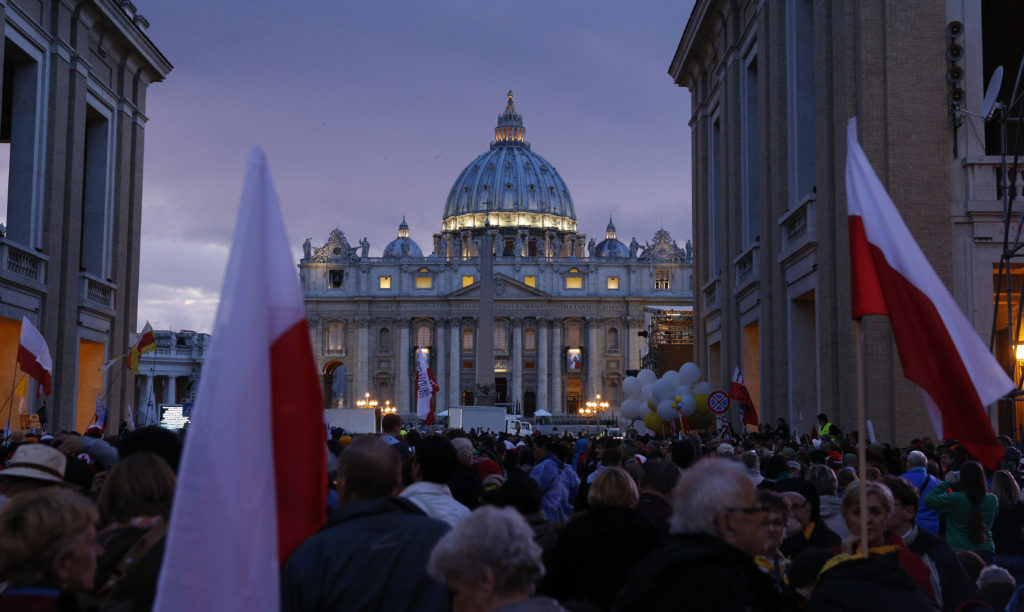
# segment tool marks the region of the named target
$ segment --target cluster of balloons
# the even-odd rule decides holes
[[[682,430],[681,417],[685,417],[686,423],[690,429],[704,429],[715,424],[714,414],[709,410],[707,400],[714,387],[702,380],[699,367],[694,362],[687,362],[677,370],[669,370],[659,379],[653,370],[643,369],[635,376],[625,377],[622,387],[625,398],[620,407],[621,415],[629,419],[642,419],[644,424],[655,433],[664,435],[673,421]]]

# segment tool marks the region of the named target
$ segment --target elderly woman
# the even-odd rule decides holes
[[[561,532],[545,578],[541,585],[541,591],[563,602],[584,602],[603,610],[608,609],[625,580],[628,570],[648,552],[662,543],[662,536],[655,526],[634,509],[639,497],[636,484],[627,472],[618,467],[606,467],[597,472],[588,492],[589,510],[572,519]]]
[[[13,498],[0,512],[0,574],[8,583],[8,588],[0,597],[0,610],[58,610],[57,601],[62,592],[85,593],[92,589],[97,557],[103,551],[97,541],[95,526],[98,517],[93,502],[68,488],[49,488],[24,493]]]
[[[454,529],[440,539],[431,553],[427,568],[430,576],[447,583],[453,597],[452,612],[510,612],[530,610],[556,612],[565,610],[557,602],[545,597],[533,597],[535,583],[544,573],[540,547],[533,542],[533,532],[519,513],[511,508],[501,509],[485,505],[461,520]]]
[[[105,551],[99,560],[94,592],[100,601],[117,600],[131,601],[136,609],[150,609],[152,605],[163,554],[166,532],[176,481],[174,473],[165,461],[155,453],[143,452],[126,456],[110,471],[101,490],[98,503],[101,529],[99,540]]]

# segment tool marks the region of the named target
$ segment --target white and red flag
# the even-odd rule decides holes
[[[852,281],[852,316],[856,319],[872,314],[889,316],[905,377],[922,387],[927,408],[937,434],[946,439],[956,439],[975,457],[992,470],[1003,458],[1004,450],[995,435],[985,409],[1014,388],[1014,384],[988,350],[920,249],[860,147],[857,139],[856,118],[849,120],[846,176]]]
[[[434,397],[439,388],[433,375],[429,370],[427,353],[423,351],[417,351],[417,416],[423,420],[425,424],[430,425],[434,424]]]
[[[139,364],[141,356],[156,349],[155,333],[149,322],[147,321],[135,344],[134,343],[125,357],[126,366],[134,372],[139,372]]]
[[[758,412],[749,392],[744,383],[744,378],[738,367],[736,366],[728,394],[731,404],[737,406],[740,412],[741,418],[741,422],[746,425],[758,426],[760,422]]]
[[[327,485],[321,385],[315,363],[296,268],[264,153],[255,147],[250,154],[237,223],[209,349],[182,458],[154,609],[161,612],[240,611],[279,610],[279,567],[290,553],[325,522]]]
[[[23,317],[20,335],[20,342],[17,357],[17,363],[24,372],[35,379],[46,395],[51,395],[52,359],[45,339],[26,317]]]

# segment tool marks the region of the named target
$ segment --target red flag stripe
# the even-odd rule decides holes
[[[307,321],[303,319],[296,323],[273,342],[270,353],[272,404],[272,424],[276,486],[279,560],[282,565],[294,549],[326,522],[326,461],[324,444],[311,444],[312,440],[323,439],[323,414],[318,409],[323,403],[321,387],[313,355]]]
[[[46,395],[51,395],[51,375],[37,359],[36,355],[23,345],[19,345],[17,357],[17,362],[20,368],[39,383]]]

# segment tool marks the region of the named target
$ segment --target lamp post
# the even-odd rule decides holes
[[[592,417],[600,414],[606,411],[610,406],[609,402],[602,400],[601,395],[597,394],[594,400],[587,401],[583,407],[578,410],[580,414],[585,417]]]
[[[370,393],[366,392],[363,399],[356,401],[355,404],[358,408],[366,408],[375,409],[379,403],[376,399],[372,399]]]
[[[389,400],[385,400],[385,404],[381,411],[382,415],[393,414],[397,413],[397,406],[392,406]]]

